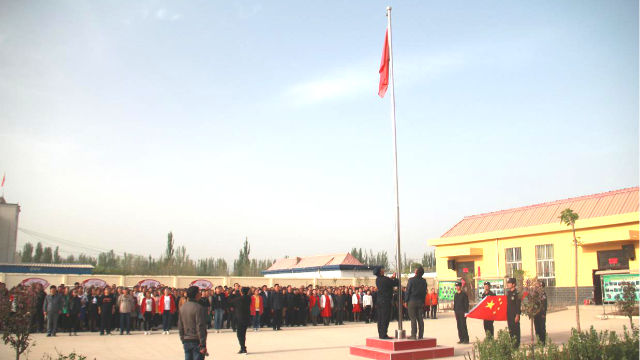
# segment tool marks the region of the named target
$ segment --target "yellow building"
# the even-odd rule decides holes
[[[563,209],[570,208],[580,216],[575,225],[578,242],[578,272],[579,294],[581,300],[593,298],[598,304],[601,299],[601,275],[615,273],[638,273],[638,236],[639,220],[638,187],[625,189],[465,217],[439,238],[429,240],[429,245],[435,247],[438,280],[456,280],[469,273],[477,279],[503,279],[512,275],[514,269],[524,270],[526,278],[536,276],[548,285],[547,291],[559,303],[573,301],[575,258],[571,228],[560,222],[559,217]]]

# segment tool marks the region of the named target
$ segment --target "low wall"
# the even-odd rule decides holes
[[[264,285],[271,287],[275,284],[286,285],[290,285],[298,287],[303,285],[326,286],[338,286],[375,285],[375,278],[342,278],[336,279],[316,278],[300,279],[280,278],[223,276],[219,277],[195,276],[137,275],[103,275],[99,274],[87,275],[43,274],[26,273],[22,274],[16,273],[0,273],[0,282],[3,282],[10,288],[19,284],[24,280],[32,278],[44,279],[51,285],[82,283],[86,279],[99,279],[103,280],[108,284],[131,287],[136,285],[141,281],[150,279],[155,280],[164,285],[180,288],[187,288],[193,281],[202,279],[210,281],[215,286],[231,286],[235,283],[239,283],[243,286],[254,286],[256,287]]]

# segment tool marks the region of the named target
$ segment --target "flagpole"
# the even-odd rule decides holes
[[[394,73],[392,43],[391,16],[391,6],[386,7],[386,14],[388,22],[388,29],[389,61],[389,83],[391,95],[391,112],[392,124],[393,146],[393,159],[394,177],[395,199],[396,205],[395,218],[396,228],[395,235],[397,243],[397,277],[399,282],[398,291],[398,328],[395,335],[396,339],[404,339],[406,335],[402,327],[403,300],[402,291],[402,267],[400,235],[400,220],[398,174],[397,151],[396,120],[394,82]]]

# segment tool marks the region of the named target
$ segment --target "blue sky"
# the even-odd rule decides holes
[[[440,235],[467,215],[638,185],[638,3],[634,1],[436,2],[432,1],[331,1],[327,2],[267,1],[212,2],[120,1],[0,1],[0,172],[7,173],[6,199],[23,205],[19,226],[98,248],[157,255],[163,250],[166,233],[172,229],[179,245],[185,245],[192,257],[219,256],[234,258],[243,239],[248,236],[254,257],[303,256],[347,251],[355,246],[394,253],[392,152],[389,98],[377,97],[378,72],[386,23],[385,6],[393,6],[402,240],[409,257],[420,257],[427,248],[426,240]],[[21,233],[18,245],[35,239]],[[77,252],[72,246],[60,246],[65,252]]]

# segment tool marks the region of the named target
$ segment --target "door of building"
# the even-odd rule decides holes
[[[594,301],[596,305],[602,305],[602,290],[601,275],[596,275],[597,270],[593,270],[593,285]]]

